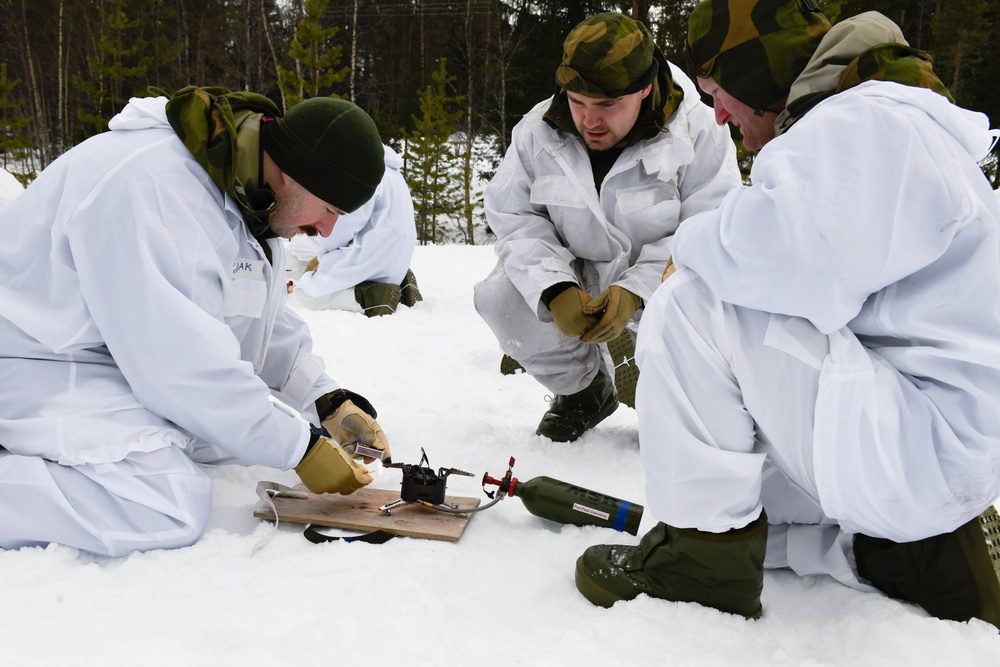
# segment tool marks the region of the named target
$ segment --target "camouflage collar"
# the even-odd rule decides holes
[[[236,201],[251,232],[256,238],[266,238],[269,233],[269,218],[276,205],[276,199],[271,189],[261,185],[261,154],[259,134],[260,122],[263,115],[277,116],[281,113],[267,97],[248,92],[231,92],[223,88],[188,86],[170,96],[166,106],[166,115],[171,126],[199,164],[222,190]]]

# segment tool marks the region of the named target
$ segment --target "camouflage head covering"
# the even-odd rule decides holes
[[[565,40],[562,64],[556,71],[556,82],[559,88],[543,118],[554,128],[578,136],[567,99],[567,91],[599,99],[609,99],[641,91],[648,85],[652,85],[650,94],[642,101],[638,118],[624,140],[624,145],[629,146],[659,134],[683,100],[683,91],[675,82],[665,57],[655,45],[651,33],[643,24],[619,13],[602,13],[584,20],[571,31]]]
[[[570,32],[564,42],[562,64],[556,71],[556,82],[560,89],[595,98],[615,98],[640,91],[652,82],[659,66],[653,58],[654,46],[652,35],[644,25],[622,14],[609,12],[596,15],[584,20]]]
[[[832,26],[812,0],[703,0],[690,14],[687,47],[688,60],[698,77],[714,79],[719,86],[736,99],[756,110],[765,110],[788,93],[793,82],[803,70],[822,38]]]
[[[914,49],[905,44],[893,43],[886,43],[875,46],[866,51],[848,65],[841,78],[836,93],[869,80],[885,80],[915,87],[922,87],[932,90],[954,102],[950,92],[933,70],[932,59],[927,52]]]
[[[897,24],[878,12],[865,12],[836,23],[823,39],[806,68],[792,85],[785,109],[775,120],[776,131],[781,134],[823,100],[868,81],[887,81],[908,86],[927,88],[954,102],[948,90],[934,72],[929,54],[910,48]]]
[[[940,94],[954,104],[954,99],[948,89],[937,76],[933,69],[931,56],[926,52],[914,49],[905,44],[892,42],[875,45],[863,52],[844,66],[835,88],[816,90],[790,99],[785,113],[780,116],[776,122],[780,131],[784,131],[824,99],[867,81],[890,81],[910,86],[926,88]]]

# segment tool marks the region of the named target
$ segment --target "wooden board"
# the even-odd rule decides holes
[[[299,484],[294,490],[307,493],[309,497],[301,499],[278,496],[273,499],[280,520],[296,523],[311,524],[366,532],[380,530],[403,536],[450,541],[456,541],[460,538],[474,513],[463,516],[439,511],[414,503],[396,506],[388,517],[378,508],[399,498],[399,491],[363,488],[348,496],[333,494],[315,495]],[[457,496],[445,496],[446,502],[461,509],[471,509],[481,504],[479,499]],[[254,517],[274,521],[274,512],[263,502],[259,502]]]

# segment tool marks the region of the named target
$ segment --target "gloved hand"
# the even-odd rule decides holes
[[[314,271],[318,268],[319,264],[318,257],[313,257],[309,262],[304,270],[304,273]]]
[[[605,343],[615,339],[622,333],[632,316],[640,305],[640,298],[633,293],[617,285],[613,285],[586,304],[582,310],[586,316],[600,317],[600,319],[586,335],[581,338],[582,342],[591,343]]]
[[[375,419],[350,400],[346,400],[328,417],[321,422],[334,440],[342,445],[358,444],[384,451],[383,460],[387,461],[392,457],[385,434]],[[365,463],[370,463],[374,460],[369,457],[363,457]]]
[[[676,270],[673,262],[672,257],[670,257],[664,270],[662,276],[662,281],[666,281]]]
[[[591,300],[589,294],[574,285],[560,292],[548,305],[555,324],[561,333],[568,337],[578,337],[588,332],[599,318],[595,317],[588,317],[584,312],[584,306]]]
[[[373,478],[364,467],[354,461],[339,445],[325,437],[319,437],[300,463],[294,469],[306,487],[314,493],[337,493],[348,495],[372,482]]]

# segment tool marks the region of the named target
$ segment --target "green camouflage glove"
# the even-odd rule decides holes
[[[550,302],[549,306],[554,322],[561,333],[568,337],[579,337],[588,332],[594,324],[598,318],[590,318],[584,312],[584,306],[591,300],[590,295],[575,285],[562,291]]]
[[[372,482],[372,478],[364,467],[354,461],[339,445],[324,437],[319,437],[295,470],[306,487],[315,494],[338,493],[348,495]]]
[[[640,304],[639,297],[627,290],[617,285],[613,285],[584,306],[583,311],[586,316],[601,318],[587,334],[581,338],[582,342],[598,344],[608,342],[618,337],[623,331]]]

